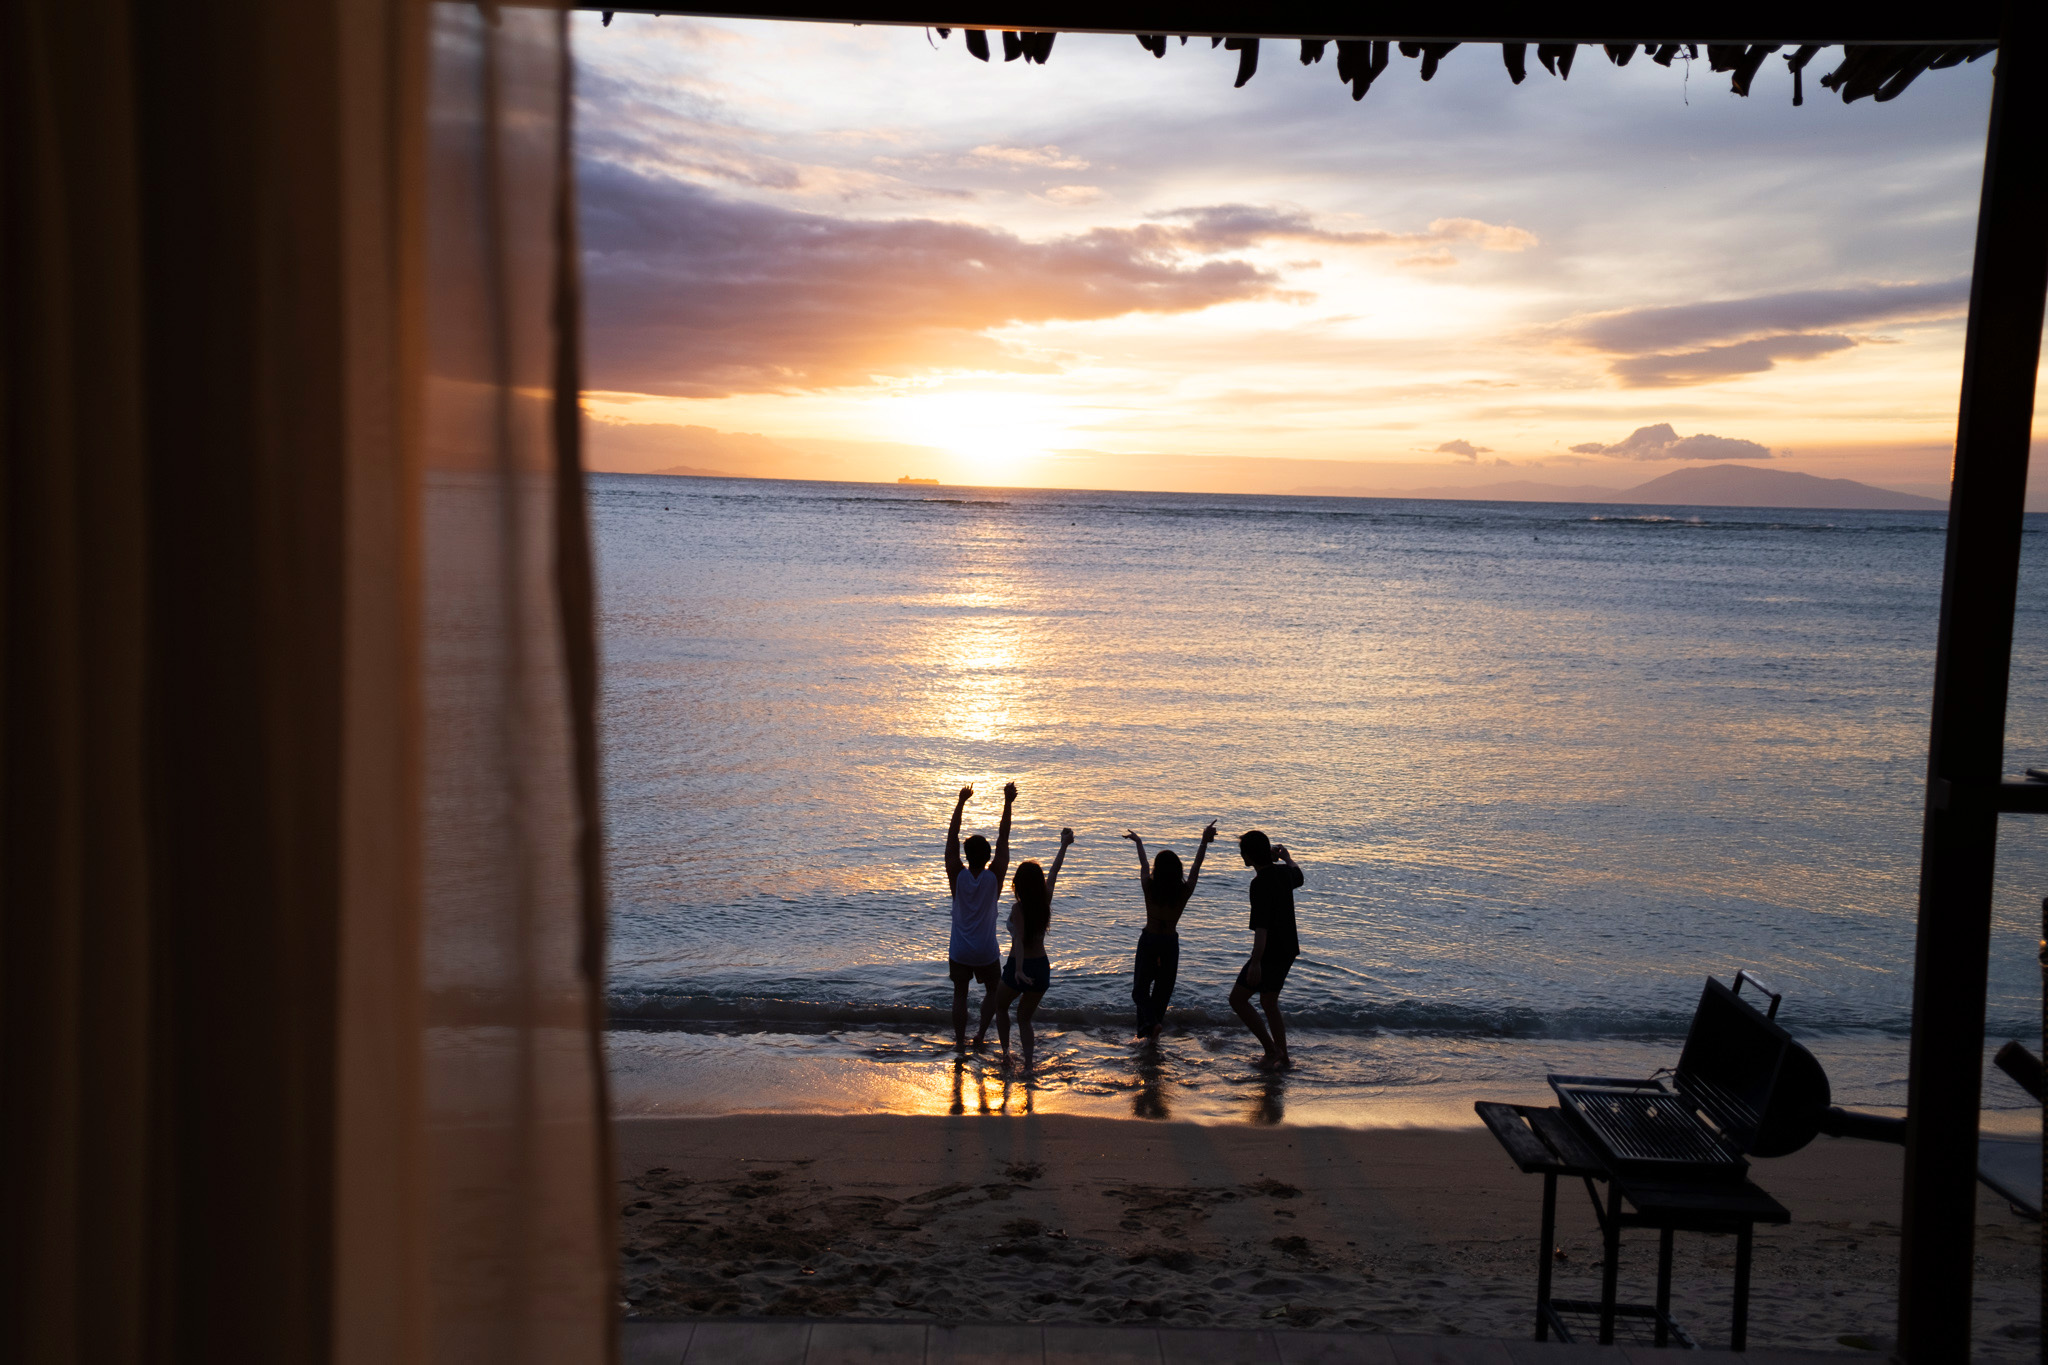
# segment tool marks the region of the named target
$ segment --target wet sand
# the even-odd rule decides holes
[[[624,1293],[629,1316],[653,1319],[746,1314],[980,1321],[1143,1322],[1523,1336],[1531,1327],[1541,1179],[1521,1176],[1485,1131],[1224,1126],[1068,1117],[758,1116],[619,1120]],[[1750,1344],[1818,1349],[1884,1344],[1892,1332],[1898,1237],[1899,1149],[1823,1138],[1796,1156],[1757,1164],[1753,1177],[1794,1213],[1792,1225],[1757,1230]],[[2039,1231],[1986,1192],[1979,1203],[1977,1340],[1983,1359],[2038,1359]],[[1679,1235],[1672,1313],[1702,1345],[1727,1345],[1734,1239]],[[1556,1294],[1597,1299],[1601,1243],[1581,1187],[1561,1184]],[[1624,1234],[1622,1300],[1649,1301],[1654,1290],[1655,1234]]]

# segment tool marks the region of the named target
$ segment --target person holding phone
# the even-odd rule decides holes
[[[1176,983],[1179,954],[1177,925],[1196,887],[1208,846],[1218,835],[1213,821],[1202,831],[1197,853],[1184,879],[1179,856],[1171,849],[1163,849],[1148,863],[1142,838],[1128,829],[1124,837],[1135,844],[1146,917],[1134,958],[1132,994],[1136,1008],[1136,1041],[1157,1038]]]
[[[1255,872],[1249,889],[1250,909],[1249,926],[1253,933],[1253,949],[1229,996],[1230,1005],[1266,1050],[1257,1067],[1263,1071],[1280,1071],[1292,1066],[1278,997],[1300,949],[1295,919],[1293,892],[1304,884],[1303,875],[1284,846],[1274,845],[1263,831],[1251,830],[1240,836],[1241,857]],[[1263,1023],[1250,1004],[1255,993],[1266,1018]]]

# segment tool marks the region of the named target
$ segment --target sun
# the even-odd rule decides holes
[[[1027,481],[1047,453],[1067,443],[1067,431],[1054,406],[1032,396],[1016,393],[981,391],[923,391],[886,399],[892,436],[907,443],[936,447],[951,454],[954,481],[998,485]]]

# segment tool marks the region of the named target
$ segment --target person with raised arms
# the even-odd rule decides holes
[[[1011,954],[1002,971],[1001,983],[993,1000],[1005,1067],[1009,1064],[1010,1003],[1018,999],[1018,1021],[1025,1070],[1033,1066],[1035,1042],[1033,1015],[1050,984],[1051,970],[1045,939],[1050,920],[1050,906],[1056,882],[1067,851],[1075,837],[1070,827],[1061,829],[1060,848],[1048,872],[1033,859],[1020,864],[1013,883],[1015,899],[1008,921],[1012,942]],[[989,1021],[983,1016],[982,1035]]]
[[[1123,837],[1134,843],[1138,859],[1140,883],[1146,909],[1146,924],[1140,935],[1134,960],[1132,993],[1136,1009],[1136,1040],[1157,1039],[1176,982],[1179,956],[1177,925],[1197,885],[1208,846],[1218,837],[1214,821],[1202,831],[1197,853],[1184,878],[1179,855],[1164,848],[1148,863],[1142,838],[1129,829]]]
[[[1003,788],[1004,804],[993,854],[986,837],[975,833],[962,844],[959,835],[965,805],[973,795],[972,785],[962,787],[958,794],[945,845],[945,867],[951,902],[951,922],[948,969],[954,992],[952,1015],[957,1049],[965,1050],[968,988],[971,981],[980,983],[984,989],[979,1032],[986,1032],[993,1007],[1001,954],[996,932],[997,905],[1009,861],[1009,838],[1017,789],[1013,781]]]

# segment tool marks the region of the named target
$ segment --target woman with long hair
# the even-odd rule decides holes
[[[1130,830],[1123,836],[1133,842],[1138,856],[1140,882],[1146,908],[1146,924],[1140,936],[1134,964],[1133,997],[1136,1007],[1136,1040],[1157,1039],[1176,982],[1179,951],[1177,925],[1195,889],[1208,846],[1218,837],[1214,821],[1203,830],[1193,864],[1183,879],[1181,861],[1174,851],[1164,848],[1148,863],[1142,838]]]
[[[1011,953],[1003,969],[994,1006],[1005,1066],[1009,1065],[1010,1007],[1012,1000],[1020,1001],[1017,1020],[1021,1038],[1024,1067],[1029,1070],[1033,1064],[1035,1037],[1032,1021],[1035,1011],[1050,983],[1050,965],[1045,944],[1053,892],[1066,852],[1075,837],[1070,827],[1061,829],[1060,848],[1048,872],[1033,859],[1019,865],[1013,880],[1014,904],[1007,923],[1011,934]]]

